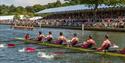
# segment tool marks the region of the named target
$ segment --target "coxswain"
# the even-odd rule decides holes
[[[96,43],[94,39],[93,39],[91,35],[89,35],[88,39],[84,42],[83,43],[81,47],[84,48],[92,48],[92,46],[96,47]]]
[[[125,49],[124,47],[121,51],[120,49],[120,53],[122,54],[125,54]]]
[[[105,39],[102,44],[98,49],[97,47],[97,51],[99,51],[108,50],[112,43],[111,42],[108,38],[109,38],[108,35],[105,35]]]

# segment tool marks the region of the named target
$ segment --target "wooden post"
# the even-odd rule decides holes
[[[84,24],[82,24],[82,37],[84,37]]]

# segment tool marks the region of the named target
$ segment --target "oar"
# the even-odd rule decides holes
[[[93,50],[89,51],[81,52],[83,51],[76,51],[78,52],[73,51],[69,52],[71,51],[67,52],[50,52],[53,54],[67,54],[78,53],[84,53],[91,52],[89,53],[98,52],[96,51]]]
[[[13,38],[8,40],[2,41],[0,41],[1,42],[6,42],[15,41],[17,39]]]

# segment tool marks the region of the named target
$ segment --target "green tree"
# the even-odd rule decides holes
[[[9,6],[9,14],[12,15],[17,13],[15,13],[16,7],[14,5],[10,5],[12,6]]]
[[[71,0],[70,2],[72,5],[72,2],[81,2],[76,4],[85,4],[89,6],[89,7],[93,7],[95,11],[96,10],[97,10],[99,5],[105,4],[106,5],[111,5],[115,6],[118,5],[116,6],[123,4],[121,5],[125,5],[125,0]]]
[[[34,16],[34,14],[29,12],[29,13],[26,14],[30,17],[29,18],[35,17]]]
[[[58,1],[51,3],[47,3],[49,4],[45,5],[47,8],[51,8],[63,6],[62,5],[60,1],[61,0],[56,0]]]
[[[68,2],[64,2],[66,3],[62,4],[62,6],[69,6],[71,4]]]
[[[26,6],[25,8],[27,12],[34,12],[34,10],[32,6]]]
[[[81,4],[82,2],[81,1],[83,0],[70,0],[69,4],[72,5]]]
[[[3,5],[1,5],[0,8],[0,15],[8,15],[9,11],[9,6]]]
[[[14,16],[14,20],[19,20],[20,19],[20,15],[19,14],[15,14]]]
[[[54,7],[60,7],[62,5],[60,1],[61,0],[56,0],[58,1],[54,3]]]
[[[27,11],[24,9],[26,8],[19,6],[15,9],[15,13],[16,12],[20,14],[24,14],[22,13]]]
[[[39,5],[41,4],[37,4],[32,7],[35,13],[36,12],[40,11],[46,8],[44,7],[46,6]]]

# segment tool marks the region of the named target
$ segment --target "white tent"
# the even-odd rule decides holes
[[[0,16],[0,20],[13,20],[14,16],[15,15],[10,15],[6,16]],[[38,17],[29,18],[33,20],[36,19],[43,18],[41,17],[38,16]],[[20,19],[24,19],[24,15],[20,15]]]
[[[30,18],[30,20],[35,20],[42,19],[42,17],[41,16],[38,16]]]
[[[15,15],[12,15],[8,16],[0,16],[0,20],[13,20],[14,16]]]

